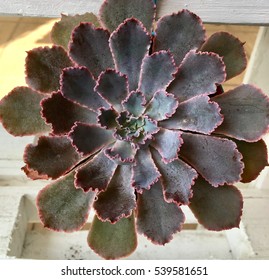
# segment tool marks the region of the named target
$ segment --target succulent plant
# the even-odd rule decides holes
[[[232,35],[225,32],[217,32],[207,39],[201,19],[190,11],[183,10],[156,20],[154,0],[105,0],[100,9],[98,17],[91,13],[73,16],[63,16],[54,26],[52,32],[53,46],[37,48],[28,52],[26,60],[26,81],[29,87],[16,87],[0,102],[0,118],[7,131],[16,136],[38,135],[37,143],[28,145],[25,149],[23,170],[29,178],[54,180],[38,193],[37,204],[40,218],[44,226],[52,230],[70,232],[80,229],[86,221],[91,207],[96,211],[88,236],[88,244],[98,254],[107,259],[113,259],[127,256],[135,250],[137,243],[137,232],[144,235],[154,243],[163,245],[171,240],[174,234],[182,229],[185,218],[180,206],[188,205],[198,220],[205,228],[216,231],[238,227],[242,213],[243,201],[241,192],[232,184],[252,181],[268,163],[266,146],[261,137],[268,131],[269,119],[269,101],[265,94],[255,86],[245,84],[224,93],[220,84],[241,73],[246,68],[246,57],[242,43]]]

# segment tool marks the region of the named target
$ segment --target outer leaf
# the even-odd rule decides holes
[[[100,93],[118,112],[122,112],[122,108],[121,101],[123,100],[127,97],[128,91],[128,81],[126,75],[123,75],[116,71],[111,69],[109,69],[104,72],[101,73],[99,77],[97,82],[96,91]]]
[[[136,117],[140,116],[145,110],[145,106],[144,106],[146,102],[144,94],[138,91],[132,91],[122,103],[122,105],[126,111],[127,111],[131,114]]]
[[[90,72],[84,67],[78,67],[74,68],[68,68],[64,69],[61,78],[61,91],[64,97],[81,105],[86,106],[96,112],[99,108],[104,107],[108,108],[109,107],[107,103],[94,89],[96,85],[96,82]]]
[[[147,101],[148,101],[153,97],[154,93],[161,90],[165,90],[168,85],[174,78],[173,74],[177,71],[173,57],[168,51],[159,51],[161,52],[156,52],[149,56],[147,54],[144,58],[142,63],[139,84],[139,90],[143,92],[145,96]]]
[[[16,87],[6,96],[0,101],[0,120],[5,128],[8,132],[15,136],[22,136],[42,133],[50,131],[50,127],[46,125],[44,121],[41,117],[41,112],[40,101],[46,96],[26,87]]]
[[[216,187],[220,185],[227,184],[231,184],[240,181],[244,165],[241,161],[242,155],[238,151],[235,143],[230,140],[210,136],[195,134],[187,133],[183,133],[182,136],[184,143],[181,148],[180,152],[180,156],[182,157],[189,163],[212,185]]]
[[[238,75],[244,71],[246,67],[247,63],[247,59],[245,51],[243,46],[244,44],[237,38],[230,34],[226,32],[216,32],[205,42],[201,49],[203,51],[213,52],[218,54],[219,56],[223,57],[223,60],[226,66],[226,73],[227,75],[226,80],[230,79]]]
[[[84,225],[87,219],[90,206],[94,200],[95,194],[94,192],[89,192],[86,194],[81,190],[75,188],[74,183],[74,171],[68,175],[58,180],[47,186],[39,192],[37,199],[37,205],[41,221],[45,227],[53,230],[60,231],[70,232],[78,230]]]
[[[102,222],[95,215],[88,237],[88,243],[92,250],[93,250],[102,257],[106,259],[116,259],[130,255],[137,247],[137,239],[135,227],[135,220],[133,214],[130,218],[123,218],[115,224],[111,224],[110,222]]]
[[[103,151],[101,151],[89,161],[81,167],[76,171],[75,182],[76,187],[83,189],[86,193],[90,190],[95,191],[104,191],[107,187],[115,171],[117,164],[106,156]]]
[[[262,140],[257,141],[259,142],[249,143],[242,141],[234,140],[233,138],[233,140],[236,144],[239,151],[243,156],[243,161],[245,166],[244,169],[241,182],[246,183],[250,182],[258,177],[258,176],[265,166],[268,166],[268,162],[267,149],[265,142]]]
[[[205,40],[205,31],[203,27],[201,19],[199,17],[187,10],[182,10],[176,14],[168,15],[161,18],[157,23],[156,36],[154,46],[154,51],[165,50],[170,50],[173,55],[177,65],[179,65],[183,59],[186,54],[191,50],[195,50],[201,47]]]
[[[53,91],[57,91],[60,86],[59,82],[61,73],[63,68],[69,67],[73,65],[65,50],[59,46],[52,46],[51,48],[47,47],[43,47],[33,49],[27,53],[26,62],[26,81],[29,86],[34,89],[45,93],[49,93]]]
[[[110,221],[111,223],[115,223],[119,220],[124,217],[128,217],[132,214],[132,210],[136,207],[136,198],[134,190],[131,186],[131,167],[128,165],[120,165],[116,170],[106,190],[98,195],[98,199],[94,203],[93,207],[95,208],[97,216],[103,221]]]
[[[161,174],[161,181],[164,191],[164,197],[167,202],[174,202],[180,204],[189,204],[189,200],[192,196],[191,186],[195,183],[194,182],[198,175],[196,171],[188,165],[181,160],[177,159],[172,162],[168,163],[164,163],[158,153],[153,149],[152,152],[154,160]]]
[[[96,27],[100,27],[100,24],[98,18],[92,13],[86,13],[82,15],[77,15],[71,16],[62,14],[61,20],[55,23],[53,27],[51,32],[51,36],[53,43],[57,45],[61,45],[63,47],[67,50],[68,50],[68,44],[71,36],[72,30],[82,22],[91,22]]]
[[[235,138],[239,140],[244,140],[250,142],[256,142],[268,131],[269,125],[269,98],[259,89],[251,85],[242,85],[221,95],[214,97],[213,100],[217,102],[221,108],[221,112],[224,116],[224,121],[216,130],[216,132]]]
[[[182,225],[184,222],[185,218],[183,213],[179,206],[173,203],[168,203],[164,200],[163,196],[162,187],[159,181],[151,187],[149,191],[144,191],[143,194],[138,194],[137,221],[137,229],[139,233],[143,234],[155,244],[163,245],[171,240],[173,234],[181,230]]]
[[[178,102],[174,96],[164,91],[157,91],[149,103],[146,110],[145,114],[151,118],[152,119],[158,121],[166,119],[171,117],[175,112],[178,105]]]
[[[96,79],[101,72],[108,68],[114,68],[114,65],[111,53],[108,45],[109,33],[107,30],[100,28],[95,28],[92,24],[88,23],[82,23],[77,27],[75,28],[72,34],[72,40],[69,45],[71,58],[72,57],[79,65],[86,66],[94,76]]]
[[[222,115],[220,113],[220,109],[217,103],[210,101],[209,97],[204,95],[200,95],[192,98],[179,104],[177,109],[175,113],[172,117],[160,123],[161,126],[170,129],[180,129],[190,131],[198,132],[206,134],[210,134],[222,123],[223,119]]]
[[[205,227],[210,230],[218,231],[230,229],[235,227],[239,227],[240,219],[242,214],[243,200],[242,196],[240,192],[236,187],[227,185],[221,186],[217,188],[213,187],[201,178],[195,182],[197,183],[193,187],[193,197],[189,206],[192,211],[200,223]]]
[[[90,125],[82,123],[76,123],[73,127],[69,135],[72,140],[73,143],[79,152],[83,153],[83,155],[91,155],[97,152],[104,147],[108,145],[114,141],[112,134],[112,131],[108,130],[107,130],[96,125]]]
[[[144,189],[148,190],[153,184],[157,182],[160,176],[160,174],[154,163],[150,152],[148,148],[143,148],[141,147],[137,152],[136,156],[135,157],[135,164],[131,167],[133,167],[132,181],[132,185],[136,190],[137,192],[142,193]]]
[[[106,28],[112,32],[127,18],[135,18],[141,21],[146,28],[147,28],[148,32],[151,32],[153,19],[154,19],[155,10],[155,6],[152,0],[131,0],[133,1],[125,0],[106,0],[101,7],[99,12],[101,21]]]
[[[51,95],[51,97],[45,99],[41,102],[42,108],[42,116],[46,119],[47,123],[51,123],[53,128],[53,134],[64,134],[69,132],[73,126],[75,122],[84,122],[92,124],[96,124],[97,115],[96,113],[69,100],[63,97],[60,92],[56,92]]]
[[[178,131],[170,130],[161,128],[159,132],[155,135],[154,136],[154,141],[151,142],[151,146],[153,146],[159,152],[162,157],[163,161],[166,163],[168,163],[178,158],[178,153],[182,144],[183,144],[183,139],[181,138],[182,132]]]
[[[71,141],[68,137],[64,136],[41,136],[38,140],[37,145],[30,144],[26,147],[24,155],[24,161],[27,165],[27,167],[38,172],[39,176],[42,175],[46,175],[54,180],[67,172],[73,168],[80,158],[80,156],[72,145]]]
[[[150,37],[141,23],[136,18],[132,18],[127,20],[118,27],[117,30],[112,33],[109,42],[117,70],[124,74],[126,74],[128,78],[130,91],[136,90],[138,86],[138,82],[141,68],[142,60],[148,51],[150,46]],[[125,35],[128,34],[128,36]]]
[[[224,82],[226,76],[225,71],[225,66],[221,58],[217,55],[213,53],[206,53],[190,51],[185,57],[178,69],[178,71],[175,75],[175,78],[169,86],[167,91],[174,94],[181,102],[189,99],[195,96],[202,94],[208,95],[216,92],[217,84]]]

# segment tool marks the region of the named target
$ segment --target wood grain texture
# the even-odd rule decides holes
[[[158,16],[166,15],[184,8],[192,11],[198,14],[204,22],[213,23],[225,23],[246,24],[269,25],[269,0],[263,0],[250,1],[240,0],[159,0],[158,5]],[[101,4],[104,0],[82,0],[78,1],[68,0],[45,0],[41,1],[37,0],[1,0],[0,9],[0,15],[15,15],[35,17],[58,17],[62,13],[70,14],[83,13],[87,11],[98,13]]]

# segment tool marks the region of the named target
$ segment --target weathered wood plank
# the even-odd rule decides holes
[[[252,1],[236,0],[186,0],[182,1],[176,0],[159,0],[159,7],[158,16],[160,16],[174,12],[184,8],[188,9],[198,14],[202,18],[204,22],[213,23],[226,23],[269,25],[269,1],[267,0]],[[60,13],[66,13],[71,14],[82,13],[88,11],[98,13],[101,4],[104,0],[82,0],[78,1],[68,0],[48,0],[44,1],[34,0],[1,0],[0,9],[0,15],[13,15],[43,17],[59,17]]]

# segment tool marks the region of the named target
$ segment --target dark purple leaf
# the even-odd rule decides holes
[[[29,88],[25,87],[16,87],[6,96],[0,101],[0,120],[7,131],[11,134],[15,136],[23,136],[37,134],[46,132],[50,131],[50,127],[46,125],[44,120],[41,116],[41,108],[40,103],[42,99],[46,97],[46,95],[37,92]]]
[[[231,34],[226,32],[216,32],[210,37],[206,41],[200,50],[217,53],[221,57],[222,57],[224,62],[226,66],[226,73],[227,75],[226,80],[230,79],[238,75],[244,71],[246,67],[247,63],[247,59],[245,51],[243,46],[244,44],[239,39],[235,37]]]
[[[117,112],[112,109],[109,109],[107,110],[103,108],[102,107],[99,111],[98,119],[98,123],[103,127],[107,129],[111,129],[116,127],[118,124],[116,120],[118,116]]]
[[[111,69],[109,69],[104,72],[101,73],[99,77],[97,82],[96,91],[100,93],[118,112],[122,112],[122,108],[121,101],[123,100],[127,97],[128,93],[128,81],[126,75],[123,75],[116,71]]]
[[[126,111],[127,111],[131,114],[136,117],[140,116],[145,110],[145,106],[144,106],[146,102],[144,94],[138,91],[132,91],[122,103],[122,105]]]
[[[68,44],[71,36],[72,30],[82,22],[91,22],[96,27],[100,27],[100,24],[98,18],[92,13],[84,13],[86,14],[70,16],[62,14],[61,16],[61,20],[55,23],[52,29],[51,34],[51,38],[54,44],[63,46],[67,51],[68,49]]]
[[[154,139],[151,143],[151,144],[154,148],[158,150],[158,151],[162,157],[163,161],[166,163],[170,162],[178,158],[178,153],[182,144],[183,144],[183,140],[181,137],[182,132],[179,131],[164,129],[162,127],[158,133],[154,135]]]
[[[242,196],[240,192],[236,187],[228,185],[220,186],[216,189],[200,177],[196,182],[193,188],[193,196],[191,202],[189,206],[192,211],[198,220],[198,222],[206,228],[210,230],[218,231],[230,229],[235,227],[239,227],[240,220],[242,213],[243,204],[243,200]]]
[[[153,19],[154,19],[155,9],[154,4],[152,0],[131,0],[133,1],[125,0],[106,0],[102,5],[99,12],[101,21],[106,28],[112,32],[126,19],[131,18],[135,18],[141,21],[148,31],[151,32]]]
[[[57,91],[60,86],[60,76],[63,69],[67,67],[73,66],[73,64],[68,56],[66,52],[62,47],[58,46],[54,46],[50,47],[42,47],[33,49],[27,53],[25,68],[26,66],[26,81],[29,86],[34,89],[45,93],[49,93],[53,91]]]
[[[156,92],[151,100],[148,105],[145,114],[151,118],[152,119],[158,121],[166,119],[171,117],[175,112],[178,105],[178,101],[175,99],[173,95],[168,93],[163,90],[162,91],[158,91]]]
[[[130,218],[123,218],[115,224],[111,224],[110,222],[103,222],[98,219],[97,216],[94,217],[90,231],[88,237],[88,243],[91,249],[96,253],[102,257],[106,259],[116,259],[130,255],[137,247],[137,238],[135,226],[135,221],[133,214]]]
[[[38,140],[37,144],[30,144],[26,147],[24,155],[24,162],[27,164],[27,168],[37,171],[39,175],[46,175],[54,180],[72,169],[76,164],[80,158],[80,157],[76,150],[73,146],[70,139],[66,136],[41,136]]]
[[[21,170],[24,171],[24,172],[28,178],[31,178],[31,180],[47,180],[50,178],[46,175],[42,175],[37,172],[37,171],[30,168],[26,165],[22,167]]]
[[[220,109],[217,103],[210,101],[209,97],[205,95],[199,95],[183,102],[179,104],[177,109],[174,115],[170,118],[160,123],[161,126],[170,129],[180,129],[190,131],[199,132],[205,134],[209,134],[213,132],[216,128],[218,126],[222,123],[223,119],[222,115],[220,113]]]
[[[64,97],[81,105],[89,108],[95,111],[102,107],[108,108],[109,107],[107,103],[94,89],[96,85],[96,82],[90,72],[84,67],[75,67],[77,68],[71,67],[73,68],[68,68],[64,69],[61,78],[61,91]]]
[[[73,144],[77,149],[80,152],[84,154],[82,155],[91,155],[95,153],[104,147],[110,144],[115,141],[113,137],[113,132],[105,129],[96,125],[91,125],[77,122],[72,128],[72,129],[69,135],[72,140]]]
[[[161,174],[161,181],[164,191],[164,197],[167,202],[174,202],[180,204],[189,204],[189,200],[192,196],[192,192],[191,188],[194,182],[198,175],[196,171],[180,159],[177,159],[169,163],[164,163],[156,150],[152,149],[153,158],[157,166],[157,167]]]
[[[148,148],[143,148],[141,147],[137,152],[136,156],[135,157],[135,163],[133,166],[132,182],[132,186],[136,189],[137,192],[142,193],[144,189],[148,190],[153,184],[157,182],[160,176],[160,174],[154,163],[150,152]]]
[[[153,55],[146,55],[142,62],[139,85],[139,90],[143,92],[145,96],[147,101],[148,101],[153,97],[154,93],[161,90],[165,90],[166,88],[174,78],[173,74],[175,73],[177,69],[172,55],[166,51],[161,51],[151,54]]]
[[[161,18],[157,23],[156,36],[154,46],[154,51],[165,50],[170,50],[173,55],[178,66],[183,59],[186,54],[191,50],[195,50],[201,47],[205,40],[205,31],[203,27],[201,19],[196,15],[187,10],[182,10],[176,14],[168,15]]]
[[[142,194],[138,194],[137,211],[137,229],[139,233],[143,234],[151,241],[156,244],[163,245],[171,240],[173,234],[181,230],[183,224],[185,220],[184,214],[183,213],[179,206],[174,203],[168,203],[164,200],[162,188],[160,182],[158,182],[149,189],[151,190],[145,190]]]
[[[182,157],[192,166],[212,185],[216,187],[225,184],[231,184],[240,181],[244,166],[241,160],[242,156],[237,149],[236,145],[233,141],[226,139],[210,136],[187,133],[183,133],[182,136],[184,144],[181,146],[180,155]]]
[[[75,184],[77,188],[82,188],[86,193],[90,190],[95,191],[104,191],[107,187],[114,173],[117,166],[115,162],[111,160],[101,151],[89,161],[81,167],[76,171],[75,180]]]
[[[108,40],[110,35],[108,31],[104,29],[100,28],[96,28],[90,23],[82,23],[77,27],[75,28],[72,34],[72,40],[69,45],[71,57],[81,66],[86,66],[89,70],[94,76],[96,79],[100,73],[108,68],[114,68],[114,65],[110,49],[109,50]]]
[[[225,81],[226,74],[225,73],[225,66],[221,58],[217,55],[213,53],[199,52],[190,51],[185,57],[179,67],[174,79],[168,88],[168,92],[172,93],[178,98],[180,102],[187,100],[195,96],[203,94],[207,95],[212,94],[216,92],[217,85]]]
[[[129,84],[130,91],[137,90],[142,61],[144,57],[148,51],[150,46],[150,37],[143,26],[139,21],[133,18],[127,20],[118,27],[117,30],[112,33],[109,41],[111,50],[113,54],[113,58],[115,62],[116,69],[122,73],[127,75]]]
[[[269,98],[259,89],[252,85],[241,85],[241,86],[213,98],[214,101],[218,103],[221,109],[221,112],[224,116],[224,121],[216,130],[217,133],[223,134],[239,140],[244,140],[248,142],[255,142],[261,139],[264,134],[268,132],[269,124]]]
[[[131,185],[131,166],[127,165],[121,165],[117,167],[117,168],[106,190],[98,195],[98,199],[94,202],[93,206],[99,219],[103,221],[110,221],[111,223],[115,223],[119,220],[124,217],[129,217],[136,206],[136,198],[134,190]]]
[[[93,192],[84,193],[82,189],[76,189],[74,185],[74,171],[66,176],[61,178],[58,180],[47,186],[39,192],[37,199],[37,204],[39,215],[44,227],[57,231],[73,232],[78,230],[86,223],[90,207],[95,197],[95,193]]]
[[[96,113],[69,100],[62,96],[61,92],[56,92],[49,97],[45,99],[41,102],[42,108],[42,115],[48,123],[52,124],[54,134],[64,134],[69,132],[73,126],[75,122],[84,122],[92,124],[97,124],[97,115]]]

